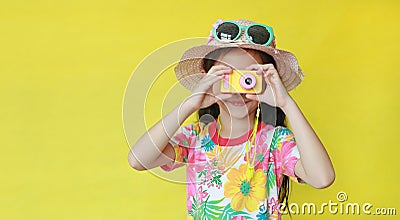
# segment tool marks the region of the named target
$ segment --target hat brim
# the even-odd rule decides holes
[[[287,51],[282,50],[267,46],[263,46],[255,44],[242,44],[236,45],[228,44],[226,45],[202,45],[193,47],[185,51],[177,66],[174,68],[177,78],[184,87],[190,90],[194,89],[204,75],[201,73],[203,68],[203,59],[211,52],[223,48],[234,48],[251,49],[263,52],[273,57],[276,63],[276,68],[287,91],[294,89],[303,79],[304,74],[302,72],[295,55]]]

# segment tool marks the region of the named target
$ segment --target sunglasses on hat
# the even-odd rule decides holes
[[[214,38],[220,41],[233,41],[238,40],[242,33],[242,29],[244,29],[246,37],[248,41],[254,44],[258,44],[263,46],[267,46],[273,41],[274,35],[272,27],[267,26],[262,24],[252,24],[248,26],[238,24],[234,21],[225,21],[220,24],[217,27],[213,28],[213,32]]]

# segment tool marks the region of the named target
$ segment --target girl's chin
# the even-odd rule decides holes
[[[236,118],[243,118],[248,117],[251,110],[247,107],[249,106],[243,105],[245,106],[228,106],[228,108],[226,110],[231,117]]]

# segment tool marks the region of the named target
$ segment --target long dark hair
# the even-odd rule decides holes
[[[260,103],[261,112],[261,116],[258,120],[262,120],[265,124],[269,124],[275,126],[280,126],[287,127],[285,120],[286,116],[282,110],[278,107],[271,106],[265,103]],[[207,108],[198,109],[198,116],[199,120],[208,123],[213,120],[217,119],[220,113],[219,104],[215,103]],[[203,60],[203,68],[205,72],[208,72],[218,59],[222,53],[233,48],[222,48],[209,53]],[[280,188],[278,198],[280,203],[285,203],[285,210],[288,206],[288,200],[290,188],[289,185],[289,176],[284,175]],[[262,52],[256,51],[260,55],[263,64],[272,63],[276,68],[276,63],[272,56]],[[207,115],[211,115],[213,117],[202,117]],[[249,49],[244,49],[247,51],[252,51]]]

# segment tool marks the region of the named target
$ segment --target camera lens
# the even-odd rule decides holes
[[[245,82],[247,85],[251,85],[252,83],[252,79],[251,78],[247,78],[246,77]]]
[[[248,90],[253,89],[255,86],[257,81],[255,77],[255,76],[250,73],[245,73],[247,74],[242,75],[240,79],[240,85],[243,89]]]

